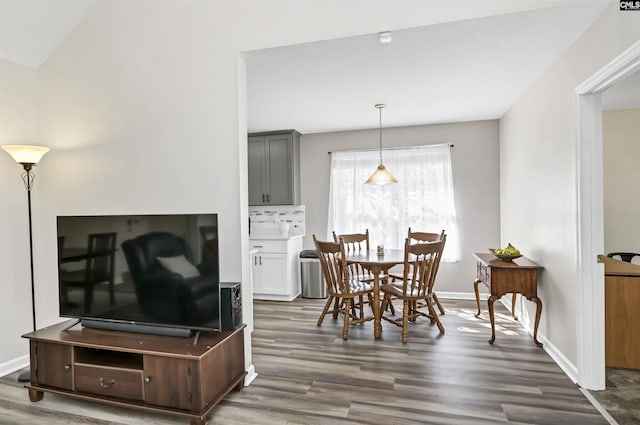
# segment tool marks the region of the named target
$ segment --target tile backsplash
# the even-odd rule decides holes
[[[249,216],[252,229],[257,229],[262,225],[272,223],[286,222],[290,224],[289,231],[289,236],[305,235],[305,205],[298,205],[296,206],[249,206]]]

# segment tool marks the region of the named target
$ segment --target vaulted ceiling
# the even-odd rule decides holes
[[[249,125],[251,131],[294,128],[304,133],[370,128],[378,126],[378,112],[373,105],[385,102],[388,106],[383,113],[384,127],[499,118],[562,54],[603,11],[610,0],[547,0],[543,2],[526,1],[518,12],[486,16],[462,20],[449,15],[444,23],[393,31],[391,43],[381,44],[377,33],[326,41],[247,52]],[[36,69],[41,66],[99,0],[0,0],[0,58]],[[605,97],[605,104],[614,109],[620,105],[621,97],[627,106],[640,96],[626,88]],[[636,91],[640,86],[640,78],[628,79]],[[497,2],[486,0],[488,5]]]

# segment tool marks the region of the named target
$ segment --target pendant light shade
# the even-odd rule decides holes
[[[375,106],[379,111],[379,138],[380,146],[379,144],[380,163],[379,165],[372,175],[364,182],[367,184],[384,185],[394,183],[399,183],[396,179],[386,168],[383,164],[382,157],[382,109],[387,106],[384,104],[376,104]]]

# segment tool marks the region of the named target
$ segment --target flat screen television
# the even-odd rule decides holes
[[[218,230],[217,214],[203,214],[104,215],[100,216],[57,216],[59,277],[59,316],[80,319],[83,326],[190,337],[196,330],[221,331],[219,285]]]

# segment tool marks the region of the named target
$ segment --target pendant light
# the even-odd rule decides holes
[[[375,106],[379,111],[379,144],[380,164],[374,172],[368,179],[365,183],[366,184],[382,185],[394,183],[398,183],[394,176],[389,172],[383,164],[382,159],[382,109],[387,106],[384,104],[376,104]]]

